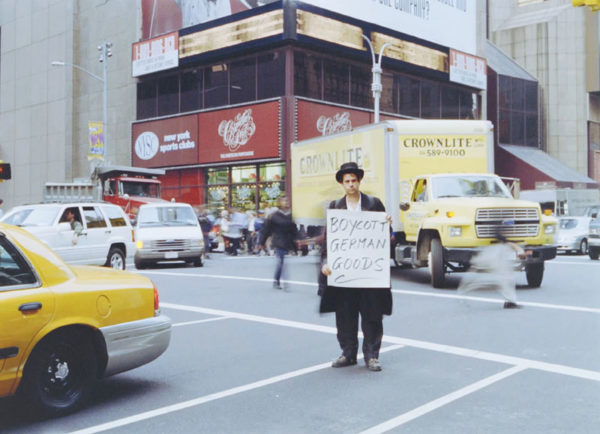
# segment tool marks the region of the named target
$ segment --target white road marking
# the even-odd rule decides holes
[[[427,403],[401,415],[364,431],[360,434],[379,434],[396,428],[412,420],[422,416],[443,406],[486,387],[499,381],[516,374],[526,369],[526,367],[520,366],[515,366],[492,376],[486,378]]]
[[[182,326],[193,325],[197,324],[202,323],[217,321],[228,319],[231,317],[223,316],[222,317],[218,317],[205,319],[201,320],[191,321],[184,322],[172,324],[172,327],[177,327]]]
[[[392,292],[400,294],[451,299],[464,300],[486,303],[504,303],[504,299],[447,294],[441,294],[424,291],[403,290],[392,288]],[[143,274],[151,274],[175,276],[190,277],[202,277],[219,279],[242,280],[249,281],[266,282],[271,283],[273,278],[263,278],[223,275],[167,272],[159,271],[144,271]],[[524,306],[571,311],[593,313],[600,314],[600,308],[595,308],[567,305],[561,305],[545,303],[519,301],[520,305]],[[313,282],[286,280],[282,280],[283,283],[304,286],[317,287],[317,283]]]
[[[417,348],[476,359],[489,361],[516,366],[522,366],[533,369],[596,381],[600,381],[600,372],[577,368],[564,365],[542,362],[534,360],[466,348],[404,338],[384,335],[383,342]],[[237,319],[312,331],[333,334],[337,333],[337,328],[307,323],[235,312],[170,303],[160,303],[163,308],[195,312],[218,316],[225,316]]]
[[[328,362],[297,370],[226,390],[201,397],[166,406],[102,424],[71,432],[71,434],[89,434],[96,433],[120,427],[170,413],[197,406],[213,401],[270,385],[331,367],[331,362]],[[402,348],[402,345],[393,345],[380,349],[381,354],[382,353]],[[357,359],[362,358],[361,354]]]

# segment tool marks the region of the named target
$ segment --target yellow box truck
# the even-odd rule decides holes
[[[326,209],[329,202],[344,194],[333,176],[343,162],[354,161],[365,171],[360,190],[381,198],[392,217],[394,237],[392,258],[396,264],[417,267],[429,267],[432,285],[437,288],[445,286],[445,273],[467,271],[473,256],[483,247],[496,242],[498,233],[525,248],[526,259],[515,260],[516,269],[525,270],[528,283],[531,287],[540,287],[543,277],[545,261],[556,257],[556,248],[553,244],[556,231],[556,219],[542,213],[539,204],[515,199],[506,185],[493,171],[493,126],[489,121],[467,120],[399,120],[381,122],[346,132],[293,143],[291,149],[292,211],[297,224],[324,226]]]

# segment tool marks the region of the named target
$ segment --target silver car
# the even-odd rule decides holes
[[[558,230],[556,239],[557,243],[557,251],[566,253],[573,252],[580,254],[587,254],[588,252],[589,226],[591,219],[590,217],[578,217],[571,216],[559,218]]]

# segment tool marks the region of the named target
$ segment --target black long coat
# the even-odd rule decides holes
[[[320,313],[331,312],[336,312],[343,302],[344,298],[351,292],[360,292],[360,296],[364,298],[367,309],[366,316],[371,317],[377,317],[383,315],[391,315],[392,311],[392,299],[391,288],[366,288],[364,289],[336,287],[327,285],[327,277],[319,271],[319,288],[321,291],[321,300],[319,309]],[[385,211],[385,207],[378,198],[360,192],[361,198],[361,210],[366,211]],[[328,209],[347,209],[346,197],[333,201],[329,205]],[[326,263],[327,251],[327,241],[324,237],[321,253],[321,264]]]

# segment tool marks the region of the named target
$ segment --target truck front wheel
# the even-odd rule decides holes
[[[544,262],[540,263],[530,264],[526,266],[526,275],[527,281],[529,286],[533,288],[538,288],[541,284],[543,279],[544,269]]]
[[[445,269],[443,253],[443,248],[440,239],[434,237],[431,241],[430,247],[429,258],[428,262],[431,279],[431,283],[434,288],[443,288],[445,281]]]

